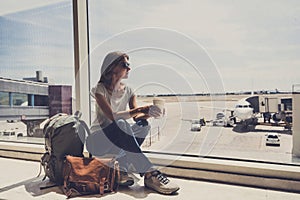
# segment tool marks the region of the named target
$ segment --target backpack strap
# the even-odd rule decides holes
[[[85,137],[80,139],[83,141],[85,141],[85,139],[90,135],[91,135],[90,129],[89,128],[85,121],[84,121],[80,119],[82,115],[83,114],[79,111],[76,111],[74,114],[74,115],[78,121],[79,122],[79,126],[80,124],[83,128],[85,132],[84,131],[84,135],[78,134],[82,137]],[[93,157],[92,156],[91,152],[90,154],[89,152],[89,158]]]
[[[89,128],[85,121],[81,120],[79,120],[80,124],[83,126],[85,131],[86,131],[87,135],[87,136],[91,135],[90,129]]]
[[[79,120],[80,123],[84,129],[86,134],[85,135],[86,139],[89,135],[91,135],[90,129],[89,128],[85,121],[81,120]],[[90,152],[89,154],[89,158],[92,158],[92,154]]]
[[[82,115],[83,114],[79,111],[76,111],[74,114],[75,117],[78,121],[81,126],[82,124],[82,126],[87,134],[87,136],[91,134],[90,131],[89,127],[88,126],[85,121],[84,121],[80,119]]]
[[[40,161],[40,166],[38,175],[37,176],[38,178],[41,174],[42,170],[42,163]]]
[[[77,110],[74,114],[74,116],[78,119],[80,119],[82,115],[82,113],[81,112]]]

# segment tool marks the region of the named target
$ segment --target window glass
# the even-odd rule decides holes
[[[28,106],[28,95],[26,94],[13,93],[12,96],[13,102],[13,106]]]
[[[9,93],[7,92],[1,92],[0,90],[0,106],[8,106],[9,104]]]
[[[30,105],[39,106],[48,106],[49,99],[48,96],[36,95],[34,95],[34,98]]]
[[[141,3],[137,1],[120,2],[88,0],[89,7],[90,83],[91,87],[96,85],[100,77],[101,65],[105,55],[109,52],[118,50],[126,52],[129,56],[130,66],[129,77],[124,82],[132,87],[137,97],[138,105],[147,105],[152,104],[154,98],[163,98],[165,102],[166,115],[161,119],[150,119],[152,127],[150,136],[143,145],[144,150],[181,154],[266,161],[267,162],[293,163],[292,154],[292,141],[293,137],[290,128],[281,126],[271,119],[267,120],[263,119],[263,112],[267,116],[276,114],[278,107],[277,103],[271,104],[284,96],[291,97],[292,84],[300,80],[299,57],[300,50],[299,41],[299,29],[295,28],[300,15],[298,11],[300,4],[294,1],[286,1],[278,3],[270,10],[270,1],[256,3],[241,1],[223,3],[210,1],[192,1],[187,4],[184,0],[172,1],[154,1]],[[260,104],[261,99],[254,105],[247,106],[237,105],[238,101],[253,94],[263,98],[269,97],[269,104]],[[281,133],[280,146],[267,146],[265,133],[269,131]],[[191,130],[191,122],[205,118],[206,123],[202,127],[200,131]],[[217,118],[219,112],[225,112],[225,117]],[[260,109],[260,112],[249,112],[250,108]],[[95,100],[91,99],[92,108],[95,106]],[[94,117],[97,110],[91,109]],[[239,108],[239,112],[234,112],[235,108]],[[286,123],[283,117],[280,123]]]
[[[71,107],[73,103],[68,103],[73,96],[72,91],[75,80],[74,76],[73,37],[72,0],[59,0],[43,1],[35,0],[31,1],[15,0],[1,4],[0,13],[0,58],[1,62],[0,71],[0,132],[7,130],[17,130],[22,134],[17,134],[13,137],[0,136],[1,139],[14,140],[20,142],[32,141],[33,139],[43,144],[43,137],[40,124],[49,117],[50,113],[60,112],[64,111],[66,105]],[[58,88],[55,93],[49,94],[48,87],[53,85]],[[65,89],[70,86],[72,88],[70,91]],[[49,101],[53,103],[49,107]],[[17,137],[17,135],[21,135],[24,137]],[[68,104],[64,102],[65,98]],[[36,129],[36,133],[32,131]]]

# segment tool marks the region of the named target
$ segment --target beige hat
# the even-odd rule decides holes
[[[127,54],[124,53],[119,51],[114,51],[116,52],[111,52],[107,54],[103,61],[101,68],[101,77],[103,73],[104,74],[105,71],[110,70],[111,66],[112,63],[120,57]]]

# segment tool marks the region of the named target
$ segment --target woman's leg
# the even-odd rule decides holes
[[[134,133],[134,135],[140,147],[142,145],[145,139],[149,133],[150,132],[151,126],[149,125],[144,126],[140,126],[136,124],[132,125],[131,127]]]
[[[140,146],[141,146],[148,134],[151,128],[149,125],[145,125],[143,126],[135,124],[131,126],[129,126],[129,124],[123,120],[118,120],[117,123],[121,130],[122,130],[127,133],[128,132],[132,132],[133,130],[133,135],[139,145]],[[127,172],[129,167],[129,164],[127,158],[126,153],[122,148],[120,152],[117,157],[117,158],[119,162],[120,168],[122,168],[122,170]]]
[[[120,119],[105,128],[103,130],[105,134],[112,144],[113,143],[118,149],[123,149],[126,155],[126,158],[128,162],[133,164],[138,173],[143,173],[150,169],[153,165],[152,164],[149,160],[144,154],[140,148],[139,144],[136,139],[129,123],[125,120]]]
[[[86,147],[89,153],[95,156],[102,156],[106,154],[118,154],[119,150],[120,152],[119,148],[116,148],[105,135],[103,131],[102,130],[98,130],[100,131],[97,131],[88,136],[86,142]]]

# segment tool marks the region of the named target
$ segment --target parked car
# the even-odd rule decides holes
[[[275,145],[280,146],[280,137],[279,139],[280,135],[277,133],[269,133],[267,134],[266,135],[266,145]]]
[[[234,125],[235,121],[234,120],[236,119],[228,117],[225,114],[225,113],[220,112],[222,113],[217,113],[216,118],[217,119],[213,120],[213,126],[217,126],[232,127]]]
[[[191,131],[201,131],[201,124],[198,122],[192,122],[191,125]]]

